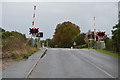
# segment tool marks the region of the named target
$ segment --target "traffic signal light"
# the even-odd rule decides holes
[[[40,37],[43,37],[43,32],[40,32]]]
[[[29,30],[30,34],[37,34],[39,32],[39,28],[30,28],[29,27],[30,31]]]
[[[105,32],[97,32],[97,35],[102,37],[105,36]]]
[[[36,37],[43,37],[43,32],[41,32],[37,34]]]

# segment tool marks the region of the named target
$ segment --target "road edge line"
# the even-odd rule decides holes
[[[116,78],[114,77],[109,73],[96,65],[92,62],[88,60],[85,56],[81,55],[85,58],[87,59],[83,59],[86,61],[101,71],[107,75],[112,78]]]
[[[40,59],[42,59],[45,55],[47,51],[47,48],[44,53],[41,55]]]
[[[28,78],[30,74],[31,74],[33,70],[41,59],[43,59],[41,57],[41,55],[32,67],[24,78]],[[47,48],[43,53],[42,56],[46,51],[47,53]]]

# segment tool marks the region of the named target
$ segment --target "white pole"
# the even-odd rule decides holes
[[[96,27],[95,20],[95,16],[94,18],[94,39],[96,42]]]

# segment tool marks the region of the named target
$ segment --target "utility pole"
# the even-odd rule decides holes
[[[40,47],[40,39],[39,35],[37,39],[36,35],[37,36],[39,32],[39,28],[35,28],[35,24],[36,12],[36,5],[33,6],[34,13],[33,11],[33,14],[32,18],[33,16],[32,24],[32,28],[28,28],[30,29],[31,38],[32,40],[32,36],[33,37],[35,44],[39,49]]]
[[[96,42],[96,26],[95,21],[96,19],[94,15],[94,39]]]

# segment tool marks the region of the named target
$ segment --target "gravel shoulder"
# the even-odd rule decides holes
[[[1,66],[2,70],[4,70],[9,67],[17,63],[18,61],[11,59],[3,59],[1,62]]]

